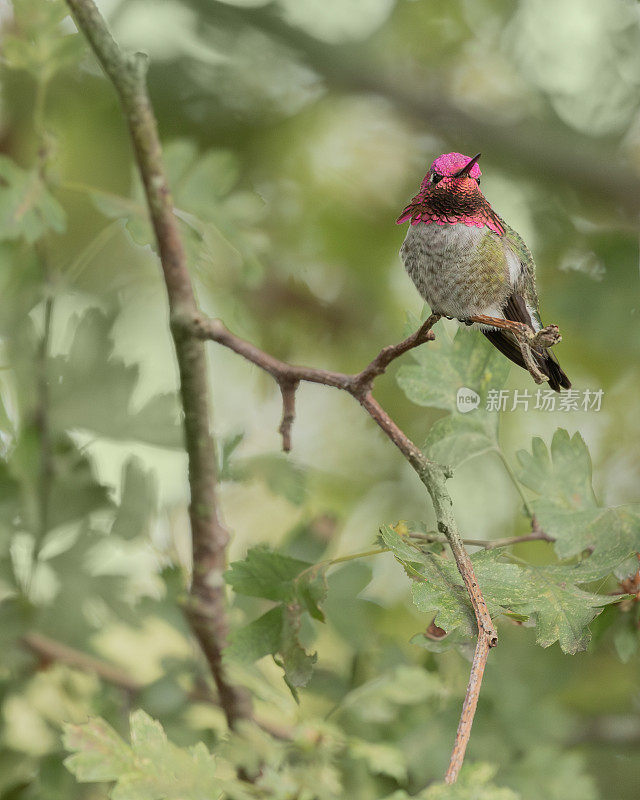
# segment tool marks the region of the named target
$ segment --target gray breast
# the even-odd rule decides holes
[[[496,311],[486,293],[476,256],[479,243],[489,230],[485,227],[480,228],[459,223],[442,225],[417,223],[409,226],[405,240],[400,251],[406,270],[423,298],[434,312],[462,319],[474,314],[486,313],[490,310]]]

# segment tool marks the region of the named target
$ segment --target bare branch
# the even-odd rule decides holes
[[[380,352],[358,375],[358,382],[364,387],[369,388],[375,378],[384,373],[391,362],[408,351],[428,341],[433,341],[435,337],[432,330],[433,325],[440,319],[440,315],[432,314],[416,332],[398,344],[385,347]]]
[[[491,540],[481,539],[470,539],[466,538],[462,540],[465,545],[481,547],[488,550],[527,542],[538,541],[544,541],[550,544],[556,540],[539,528],[526,535]],[[446,537],[433,533],[410,532],[409,537],[420,541],[431,542],[448,543]]]
[[[112,37],[93,0],[67,0],[79,28],[86,37],[103,69],[117,90],[132,139],[137,166],[145,188],[146,199],[160,257],[172,321],[172,331],[180,376],[180,387],[184,416],[185,444],[189,461],[190,507],[193,559],[193,573],[190,594],[184,611],[209,663],[229,725],[251,716],[248,695],[230,682],[221,662],[228,631],[225,590],[222,574],[226,567],[226,547],[229,537],[218,516],[216,490],[217,479],[215,451],[209,425],[209,400],[204,346],[194,336],[185,336],[178,319],[198,312],[164,168],[156,122],[145,85],[145,56],[122,52]]]
[[[463,762],[478,702],[482,679],[488,655],[490,644],[486,636],[479,635],[475,650],[468,684],[449,766],[445,775],[445,782],[450,784],[456,781]]]
[[[295,419],[295,394],[299,384],[298,381],[280,381],[279,386],[281,391],[283,404],[283,415],[279,431],[282,437],[282,450],[288,453],[291,449],[291,431],[292,425]]]
[[[374,377],[383,373],[392,361],[409,350],[433,339],[432,327],[440,317],[433,314],[415,333],[397,345],[386,347],[360,373],[353,375],[288,364],[276,358],[230,332],[220,321],[196,317],[192,320],[191,329],[194,335],[212,340],[229,348],[272,375],[279,385],[303,381],[321,384],[346,391],[354,397],[411,464],[430,495],[434,508],[439,530],[450,546],[473,607],[478,625],[478,641],[460,722],[446,780],[451,783],[456,780],[465,752],[477,703],[483,673],[489,649],[497,644],[498,637],[476,578],[472,563],[465,549],[454,518],[451,499],[446,489],[446,479],[451,476],[444,468],[428,459],[397,425],[370,393]]]

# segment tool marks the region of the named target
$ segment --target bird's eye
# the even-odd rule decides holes
[[[436,184],[441,180],[443,176],[439,175],[440,174],[433,172],[430,179],[431,184],[435,185]]]
[[[479,187],[481,180],[480,182],[480,178],[477,178],[476,180]]]

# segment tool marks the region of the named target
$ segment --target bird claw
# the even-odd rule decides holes
[[[562,338],[557,325],[549,325],[534,333],[529,339],[529,345],[534,348],[539,349],[547,349],[560,342]]]

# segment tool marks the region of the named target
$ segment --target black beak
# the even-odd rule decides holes
[[[456,178],[467,176],[470,171],[480,158],[481,154],[482,153],[478,153],[462,168],[451,177]]]

